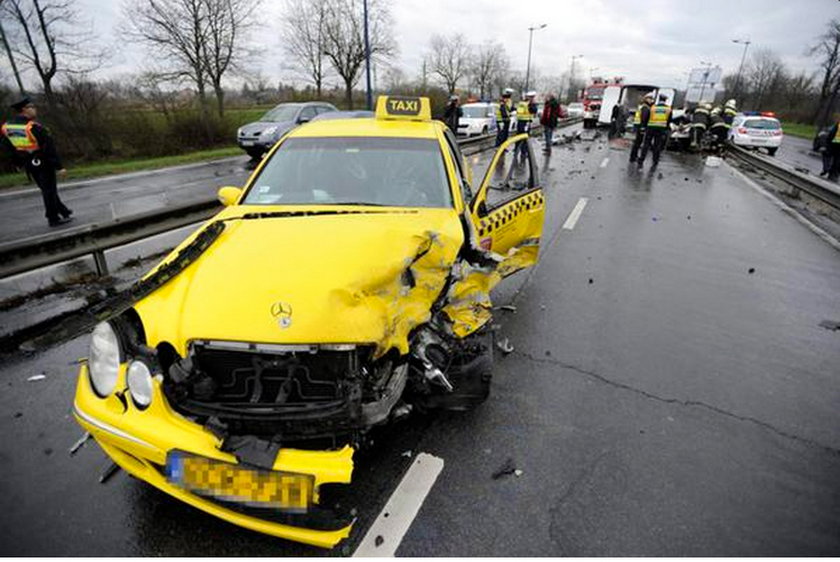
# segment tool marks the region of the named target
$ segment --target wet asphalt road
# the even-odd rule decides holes
[[[227,185],[242,186],[250,173],[248,167],[249,157],[243,156],[215,161],[211,164],[189,165],[183,167],[133,175],[126,175],[64,184],[59,181],[59,193],[63,202],[74,211],[73,221],[60,227],[50,228],[45,218],[42,198],[36,187],[0,193],[0,243],[35,236],[70,231],[95,223],[101,223],[166,206],[177,206],[215,198],[218,188]]]
[[[818,175],[822,170],[822,160],[818,153],[812,151],[812,139],[805,139],[789,135],[784,136],[781,146],[774,157],[802,171],[806,171],[812,175]],[[764,155],[767,151],[759,151]]]
[[[840,555],[840,333],[819,327],[820,320],[840,320],[840,254],[724,168],[704,168],[695,157],[666,154],[657,173],[627,168],[627,151],[610,149],[601,139],[556,149],[550,159],[540,159],[548,207],[540,264],[504,283],[493,297],[496,304],[515,303],[517,312],[499,312],[497,319],[516,350],[498,361],[490,400],[475,412],[413,419],[377,433],[375,449],[358,458],[351,501],[360,507],[359,520],[349,543],[332,554],[350,554],[411,461],[400,453],[424,451],[444,458],[444,468],[398,551],[399,556],[564,555]],[[29,358],[8,358],[0,369],[0,405],[2,496],[0,552],[9,555],[309,555],[322,551],[255,534],[207,516],[121,474],[102,486],[95,481],[106,459],[92,442],[71,460],[65,451],[81,432],[69,416],[74,380],[73,360],[86,354],[87,338],[80,338]],[[574,230],[560,227],[581,196],[589,200]],[[495,480],[490,475],[510,457],[523,474]],[[47,379],[28,383],[25,378],[41,372]]]

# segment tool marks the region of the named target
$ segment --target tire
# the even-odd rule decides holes
[[[773,156],[775,155],[778,149],[778,147],[772,147],[774,148],[769,148],[767,149],[768,155],[772,157]]]
[[[482,130],[482,135],[487,135],[488,133],[488,127],[485,125]]]
[[[253,161],[257,161],[261,159],[265,151],[261,148],[251,148],[246,150],[246,152],[250,157]]]
[[[593,124],[593,120],[589,119],[584,119],[583,122],[583,128],[585,129],[589,129],[593,128],[594,122]]]

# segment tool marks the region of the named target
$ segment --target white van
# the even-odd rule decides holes
[[[460,136],[468,136],[492,134],[496,134],[497,128],[495,113],[498,103],[469,103],[461,106],[464,115],[460,118],[457,134]]]

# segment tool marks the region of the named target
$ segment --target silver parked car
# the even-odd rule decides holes
[[[331,104],[324,102],[308,102],[304,103],[283,103],[276,106],[263,115],[259,121],[244,125],[237,130],[237,144],[254,159],[259,159],[266,152],[287,132],[298,125],[310,121],[318,115],[329,112],[334,112],[338,109]]]

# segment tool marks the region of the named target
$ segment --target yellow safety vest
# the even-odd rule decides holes
[[[734,109],[729,107],[725,107],[724,110],[724,115],[728,116],[732,116],[734,117],[737,113],[738,112]]]
[[[641,125],[641,109],[643,108],[644,104],[640,104],[637,108],[636,112],[635,112],[633,121],[633,125]]]
[[[31,130],[33,125],[32,120],[24,124],[10,123],[5,123],[0,130],[4,136],[6,136],[17,151],[31,153],[40,149],[39,145]]]
[[[502,122],[504,118],[501,112],[501,108],[503,104],[507,106],[508,112],[508,119],[510,116],[510,112],[512,104],[512,100],[508,99],[503,99],[495,109],[495,114],[497,122]]]
[[[651,108],[651,111],[648,124],[649,127],[660,128],[666,128],[671,110],[667,105],[661,105],[657,104]]]
[[[532,117],[529,110],[529,105],[527,101],[520,101],[517,105],[517,120],[530,120]]]

